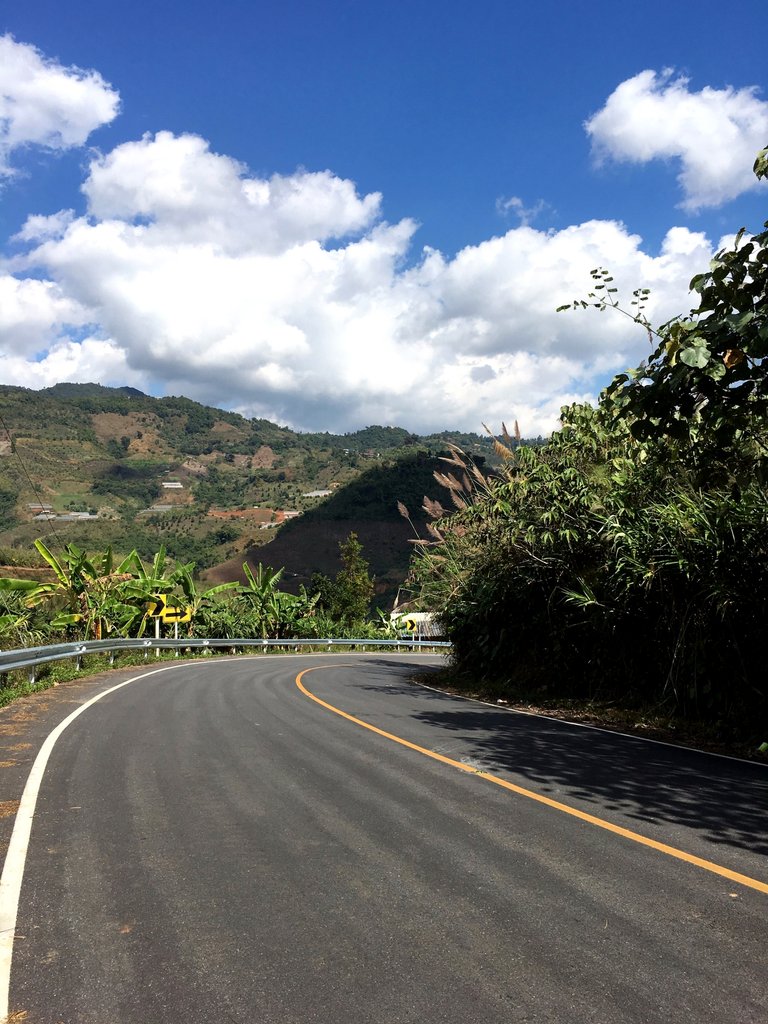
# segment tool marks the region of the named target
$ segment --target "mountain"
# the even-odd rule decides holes
[[[295,593],[301,585],[308,585],[314,572],[333,575],[340,569],[339,545],[352,531],[358,536],[375,580],[375,603],[382,607],[391,606],[407,573],[414,538],[427,536],[422,506],[424,496],[438,496],[441,489],[434,479],[435,470],[446,469],[439,456],[421,450],[392,460],[384,460],[369,468],[298,518],[288,521],[267,544],[245,550],[245,559],[253,568],[259,563],[286,570],[280,586]],[[205,579],[212,584],[232,579],[244,580],[241,555],[204,572]],[[410,522],[398,511],[398,502],[408,510]]]
[[[423,495],[437,493],[432,474],[447,443],[455,443],[480,458],[493,456],[492,438],[457,432],[421,437],[399,427],[373,425],[350,434],[299,433],[263,419],[251,419],[180,397],[154,398],[132,388],[110,388],[97,384],[62,383],[40,391],[0,385],[0,556],[4,562],[24,563],[36,537],[45,536],[54,547],[71,541],[91,551],[111,544],[118,553],[135,548],[149,556],[162,544],[178,561],[193,561],[207,573],[237,575],[244,560],[286,566],[295,581],[307,579],[313,571],[333,572],[338,565],[338,541],[354,530],[359,535],[383,593],[390,594],[406,571],[412,530],[397,512],[396,501],[404,501],[418,523]]]

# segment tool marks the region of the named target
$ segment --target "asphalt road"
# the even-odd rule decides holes
[[[517,1024],[607,1024],[671,1022],[768,1023],[768,893],[713,870],[722,868],[764,885],[768,880],[768,769],[453,699],[407,681],[426,659],[400,655],[216,659],[172,668],[128,684],[89,707],[59,736],[47,765],[35,813],[19,905],[9,1004],[25,1024],[348,1024]],[[344,717],[301,692],[295,676],[309,666],[300,683],[317,698],[352,717]],[[683,857],[639,842],[642,837],[679,852]],[[598,820],[575,818],[563,806]]]

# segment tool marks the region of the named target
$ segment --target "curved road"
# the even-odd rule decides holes
[[[451,698],[408,680],[437,659],[403,656],[262,656],[179,664],[139,677],[92,704],[59,735],[42,778],[23,875],[10,980],[10,1010],[27,1024],[365,1024],[517,1024],[651,1024],[682,1021],[763,1024],[768,1020],[768,833],[768,769]]]

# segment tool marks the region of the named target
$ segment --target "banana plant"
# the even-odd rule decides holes
[[[125,558],[118,568],[129,575],[122,592],[126,610],[125,629],[137,637],[143,635],[151,617],[152,606],[157,602],[157,597],[164,598],[174,590],[186,571],[191,572],[194,567],[194,562],[171,570],[167,565],[165,548],[162,544],[153,557],[151,566],[147,567],[135,548]]]
[[[86,553],[73,544],[67,544],[60,557],[53,553],[42,540],[35,540],[34,547],[54,572],[54,581],[2,580],[3,589],[23,593],[27,608],[47,607],[52,611],[51,628],[64,628],[77,625],[82,627],[85,638],[99,638],[120,624],[124,611],[124,603],[121,597],[121,588],[131,576],[115,565],[111,546],[96,560],[89,559]]]
[[[175,584],[179,586],[182,592],[185,606],[191,609],[193,625],[197,620],[205,625],[207,617],[206,613],[215,605],[213,598],[220,593],[239,590],[240,584],[236,581],[215,585],[202,591],[198,591],[194,573],[195,563],[189,563],[179,567],[171,576]],[[193,631],[193,626],[190,630],[190,636]]]
[[[284,571],[282,568],[276,571],[259,564],[254,574],[247,562],[242,564],[247,583],[239,585],[239,594],[249,607],[255,621],[255,627],[264,639],[279,626],[280,614],[280,601],[278,594],[277,585]]]
[[[36,581],[3,577],[0,581],[0,592],[3,592],[2,599],[5,614],[0,615],[0,646],[4,649],[8,649],[32,646],[44,642],[44,632],[35,626],[30,610],[24,605],[24,594],[38,586]]]
[[[315,608],[320,598],[320,593],[310,595],[302,584],[299,594],[295,595],[281,591],[277,591],[278,620],[275,626],[275,636],[287,636],[296,635],[300,631],[301,623],[305,623],[313,617]]]

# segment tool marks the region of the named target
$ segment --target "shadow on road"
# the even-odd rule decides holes
[[[452,756],[493,771],[500,770],[528,781],[535,790],[558,799],[576,798],[603,811],[615,810],[641,823],[671,823],[695,829],[711,843],[740,847],[761,854],[768,854],[768,770],[764,766],[736,761],[553,720],[465,702],[455,697],[391,679],[361,683],[368,689],[406,696],[413,704],[412,719],[452,736]]]

